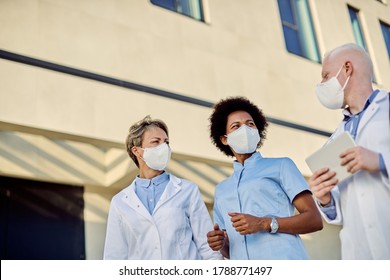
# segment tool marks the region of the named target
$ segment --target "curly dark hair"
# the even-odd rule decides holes
[[[234,156],[233,152],[228,145],[225,145],[221,142],[220,137],[226,134],[226,128],[228,116],[232,113],[238,111],[244,111],[250,114],[253,119],[256,126],[258,130],[261,139],[258,144],[257,148],[261,147],[266,136],[266,129],[268,125],[266,118],[260,109],[245,97],[239,96],[237,97],[230,97],[221,100],[213,106],[213,112],[209,118],[210,124],[209,126],[210,130],[210,137],[214,145],[225,154],[228,156]]]

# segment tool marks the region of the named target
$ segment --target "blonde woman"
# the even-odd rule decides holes
[[[210,216],[200,194],[198,187],[192,182],[177,177],[165,171],[167,165],[170,159],[171,151],[169,144],[168,129],[164,121],[152,119],[148,116],[130,127],[126,142],[127,152],[139,169],[139,174],[130,185],[113,197],[110,207],[104,253],[104,259],[136,259],[140,260],[163,259],[195,260],[200,259],[220,259],[223,257],[217,252],[212,252],[207,243],[207,232],[213,228]]]

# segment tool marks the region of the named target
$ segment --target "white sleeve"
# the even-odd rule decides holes
[[[114,201],[112,201],[110,207],[107,223],[107,228],[105,241],[104,254],[103,259],[108,260],[112,260],[127,259],[128,249],[127,241],[126,241],[124,232],[123,231],[122,220]]]
[[[222,255],[218,252],[212,250],[209,246],[207,240],[207,233],[213,229],[213,225],[210,216],[203,200],[200,194],[198,187],[196,186],[191,197],[192,204],[190,208],[190,221],[193,233],[195,243],[197,247],[200,254],[204,260],[213,259],[223,259]]]

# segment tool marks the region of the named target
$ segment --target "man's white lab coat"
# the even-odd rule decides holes
[[[178,178],[169,173],[170,179],[151,216],[134,191],[135,182],[114,196],[111,202],[108,219],[104,255],[104,259],[135,259],[139,260],[156,259],[181,259],[185,260],[202,259],[222,259],[220,253],[211,250],[207,242],[207,232],[213,229],[211,219],[200,194],[198,187],[193,182]]]
[[[332,194],[335,200],[337,215],[334,220],[330,220],[325,214],[321,212],[326,222],[334,224],[342,225],[340,236],[342,248],[342,259],[390,259],[390,183],[389,178],[380,173],[371,173],[364,171],[359,171],[350,178],[343,182],[332,190]],[[361,146],[373,151],[382,153],[384,160],[387,172],[390,176],[390,132],[389,109],[389,98],[388,93],[384,91],[380,91],[374,100],[368,107],[363,115],[358,128],[356,141],[357,145]],[[343,121],[331,138],[336,137],[344,131],[345,122]]]

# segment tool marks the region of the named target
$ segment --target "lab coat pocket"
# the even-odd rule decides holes
[[[181,242],[185,239],[185,234],[186,230],[189,226],[189,220],[186,216],[184,210],[180,208],[167,208],[163,207],[158,210],[158,217],[154,217],[160,221],[156,224],[160,224],[161,237],[170,241]]]

